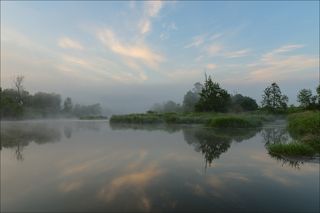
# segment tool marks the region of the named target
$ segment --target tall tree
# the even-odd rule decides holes
[[[283,110],[287,108],[288,97],[286,95],[282,95],[281,91],[279,86],[274,82],[268,87],[264,90],[264,93],[262,97],[263,98],[262,103],[262,107],[270,111],[274,112]]]
[[[315,103],[315,101],[312,95],[312,91],[309,89],[303,89],[301,90],[300,90],[297,96],[297,100],[300,104],[302,107],[306,108],[310,107],[310,106],[314,101]]]
[[[227,111],[228,108],[230,103],[230,94],[225,90],[221,88],[220,87],[218,83],[212,81],[211,76],[208,77],[208,79],[206,75],[205,79],[205,83],[200,94],[200,98],[198,103],[197,103],[195,107],[196,111],[210,111],[223,112]]]
[[[194,84],[194,88],[191,90],[190,90],[185,94],[183,102],[183,107],[185,111],[194,111],[195,106],[199,100],[200,98],[200,94],[203,87],[204,86],[200,83],[198,82]]]
[[[73,108],[73,106],[72,101],[70,97],[67,97],[64,102],[64,106],[63,111],[66,113],[71,113]]]
[[[19,77],[18,75],[14,81],[14,85],[16,89],[17,93],[17,100],[19,105],[23,105],[23,89],[24,91],[23,84],[24,76],[19,75]]]

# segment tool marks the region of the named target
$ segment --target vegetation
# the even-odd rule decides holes
[[[193,89],[188,91],[185,95],[183,101],[183,107],[184,111],[188,111],[189,112],[191,111],[195,111],[195,106],[198,102],[200,98],[200,94],[203,88],[203,85],[200,83],[198,82],[194,84],[194,88]]]
[[[317,153],[320,154],[320,111],[304,111],[306,112],[296,113],[288,116],[288,129],[293,138],[297,141],[296,142],[287,144],[274,144],[267,146],[270,153],[281,155],[292,155],[299,156],[297,155],[306,156],[304,155],[312,156]]]
[[[4,89],[0,88],[0,109],[1,119],[11,119],[34,118],[63,117],[70,117],[93,116],[97,116],[101,114],[101,108],[100,104],[95,104],[86,106],[77,104],[73,107],[72,99],[68,96],[61,107],[61,95],[53,93],[38,92],[33,95],[24,89],[23,84],[24,76],[19,76],[14,81],[15,89]]]
[[[117,123],[140,124],[158,124],[162,123],[171,124],[204,124],[210,127],[223,128],[227,128],[234,127],[238,128],[249,127],[257,127],[261,126],[263,122],[271,121],[275,118],[271,115],[263,114],[244,114],[239,115],[209,112],[197,112],[175,113],[162,113],[150,112],[145,114],[113,115],[110,119],[110,123]]]
[[[320,112],[314,111],[305,111],[305,112],[293,114],[288,116],[288,129],[291,134],[297,137],[302,137],[308,135],[320,135]]]
[[[230,94],[225,90],[221,88],[217,82],[213,82],[211,78],[211,76],[207,77],[209,78],[206,77],[205,82],[200,94],[200,98],[198,102],[195,106],[195,110],[197,111],[204,112],[212,111],[217,112],[226,112],[231,101],[230,96]]]
[[[284,112],[287,108],[288,97],[286,95],[282,95],[280,88],[276,83],[272,83],[271,86],[267,87],[264,91],[264,93],[262,97],[263,98],[262,103],[262,108],[270,112],[276,113],[279,112]]]
[[[231,107],[232,111],[237,112],[250,111],[254,111],[258,110],[258,105],[255,100],[247,96],[244,96],[240,94],[235,94],[237,95],[231,96]]]
[[[317,105],[316,100],[317,100],[317,96],[313,96],[312,91],[309,89],[304,89],[300,90],[297,96],[297,100],[300,104],[300,108],[301,107],[305,109],[315,109]]]

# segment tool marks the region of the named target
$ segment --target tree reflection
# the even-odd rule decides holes
[[[185,141],[189,144],[194,146],[196,151],[200,152],[204,155],[205,161],[205,167],[206,169],[208,164],[210,167],[214,159],[218,159],[222,153],[226,152],[230,147],[232,141],[240,142],[244,140],[248,139],[254,136],[261,129],[228,129],[230,130],[222,129],[217,129],[195,128],[184,128],[183,131]]]
[[[110,122],[110,126],[112,130],[126,130],[124,129],[141,130],[152,131],[161,130],[170,133],[174,133],[179,131],[181,130],[183,126],[182,125],[166,124],[140,124],[118,123]]]
[[[286,128],[282,128],[276,127],[278,128],[264,128],[261,133],[262,136],[264,140],[265,146],[272,144],[282,143],[286,143],[290,141],[291,138]]]
[[[17,160],[21,161],[24,159],[23,154],[23,149],[27,146],[32,142],[39,144],[41,144],[60,141],[61,135],[59,129],[53,128],[43,124],[44,123],[35,123],[31,124],[21,123],[20,124],[6,125],[1,125],[1,147],[8,148],[15,148],[15,153]]]

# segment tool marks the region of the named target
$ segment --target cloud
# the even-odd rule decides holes
[[[97,36],[102,43],[108,48],[115,53],[119,55],[124,57],[128,57],[132,59],[138,60],[147,65],[150,67],[155,68],[159,65],[160,62],[164,61],[164,59],[161,55],[154,52],[142,42],[134,44],[126,44],[120,41],[112,31],[108,29],[98,31]]]
[[[206,48],[206,51],[209,56],[213,56],[218,54],[222,52],[223,48],[221,45],[218,45],[214,44]]]
[[[241,50],[228,52],[224,53],[224,56],[228,58],[237,58],[246,56],[252,51],[249,49],[243,49]]]
[[[192,42],[184,46],[184,48],[198,47],[199,46],[205,42],[206,35],[200,35],[196,36],[192,38]]]
[[[216,68],[218,66],[215,64],[208,64],[207,63],[206,68],[211,70]]]
[[[83,50],[84,48],[79,42],[74,40],[67,37],[63,37],[58,40],[58,46],[62,48],[69,49]]]
[[[157,16],[163,5],[163,2],[161,1],[148,1],[146,2],[145,3],[145,11],[148,16],[153,17]]]
[[[319,58],[317,57],[305,55],[288,55],[285,53],[291,52],[297,49],[304,47],[305,46],[296,44],[294,45],[286,45],[271,51],[265,54],[263,54],[258,62],[249,64],[248,67],[252,69],[249,74],[249,79],[254,80],[268,80],[275,79],[292,77],[292,74],[297,73],[319,67]]]
[[[141,34],[145,34],[151,31],[152,26],[151,19],[157,16],[163,6],[163,2],[161,1],[146,1],[144,5],[144,9],[143,16],[138,25]]]

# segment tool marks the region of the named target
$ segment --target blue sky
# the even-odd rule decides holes
[[[167,1],[136,2],[132,1],[114,2],[89,1],[51,2],[47,1],[37,2],[1,2],[1,87],[11,87],[14,76],[23,74],[26,78],[25,83],[26,89],[32,92],[41,91],[50,91],[73,97],[76,101],[85,103],[98,102],[120,111],[143,111],[155,102],[161,102],[171,99],[181,103],[184,94],[197,81],[203,82],[204,72],[213,75],[214,79],[231,92],[239,92],[253,97],[260,101],[263,89],[274,81],[278,82],[283,92],[288,95],[291,103],[296,103],[296,93],[302,88],[315,89],[319,81],[319,1],[283,2],[270,1],[260,2],[201,2]]]

